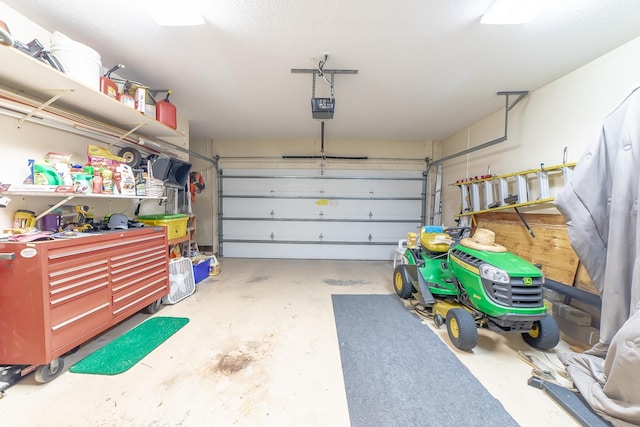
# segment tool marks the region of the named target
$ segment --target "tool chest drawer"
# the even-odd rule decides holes
[[[137,229],[99,233],[82,237],[25,243],[7,242],[0,243],[0,325],[0,364],[46,364],[112,326],[162,298],[169,291],[167,240],[164,228],[144,227]]]

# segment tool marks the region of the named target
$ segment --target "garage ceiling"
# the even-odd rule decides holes
[[[525,25],[481,26],[480,19],[493,0],[328,0],[306,1],[282,0],[194,0],[205,18],[205,25],[194,27],[157,27],[145,9],[145,4],[158,2],[114,0],[93,3],[85,0],[2,0],[49,31],[57,30],[100,51],[105,68],[121,62],[127,66],[122,76],[143,82],[153,88],[171,88],[180,114],[190,118],[191,139],[305,139],[318,137],[320,125],[311,118],[310,103],[312,83],[311,74],[291,74],[291,68],[314,68],[325,52],[330,52],[326,68],[359,70],[358,75],[335,75],[336,110],[334,119],[327,124],[327,138],[341,139],[440,140],[498,110],[505,104],[496,91],[537,89],[640,35],[640,0],[537,0],[542,10],[534,21]],[[318,80],[317,96],[329,95],[329,85]]]

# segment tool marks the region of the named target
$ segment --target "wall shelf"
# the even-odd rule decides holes
[[[53,68],[48,64],[27,55],[14,48],[0,46],[0,63],[12,65],[0,68],[0,79],[4,86],[14,89],[19,93],[33,97],[45,103],[56,97],[55,104],[65,109],[79,113],[96,120],[129,131],[135,129],[136,134],[145,137],[185,137],[184,134],[111,98],[95,89],[71,78],[63,73]]]
[[[34,191],[14,191],[8,190],[6,191],[0,191],[0,194],[10,196],[39,197],[68,198],[69,200],[73,198],[86,198],[109,199],[137,199],[162,200],[167,198],[165,197],[161,197],[137,195],[126,195],[102,193],[98,194],[94,193],[78,193],[47,191],[48,192]]]
[[[168,240],[168,246],[171,246],[188,241],[190,240],[190,236],[188,232],[186,235],[172,239]]]

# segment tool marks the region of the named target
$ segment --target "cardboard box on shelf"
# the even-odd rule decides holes
[[[145,104],[145,107],[144,114],[154,119],[156,119],[156,106],[153,104]]]
[[[135,106],[136,110],[145,113],[146,109],[146,98],[147,88],[143,87],[137,87],[134,92]]]

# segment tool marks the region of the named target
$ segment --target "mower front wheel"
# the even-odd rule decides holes
[[[394,271],[394,288],[397,294],[400,298],[405,299],[411,298],[412,295],[415,290],[412,283],[410,276],[406,268],[406,265],[402,264],[396,267]]]
[[[551,315],[547,314],[538,321],[535,321],[533,327],[530,331],[522,333],[523,340],[533,347],[542,350],[548,350],[554,348],[558,343],[560,339],[560,332],[556,321]]]
[[[462,308],[454,308],[447,311],[446,320],[447,331],[450,339],[456,348],[465,351],[469,351],[477,345],[478,339],[477,327],[473,316],[466,310]]]

